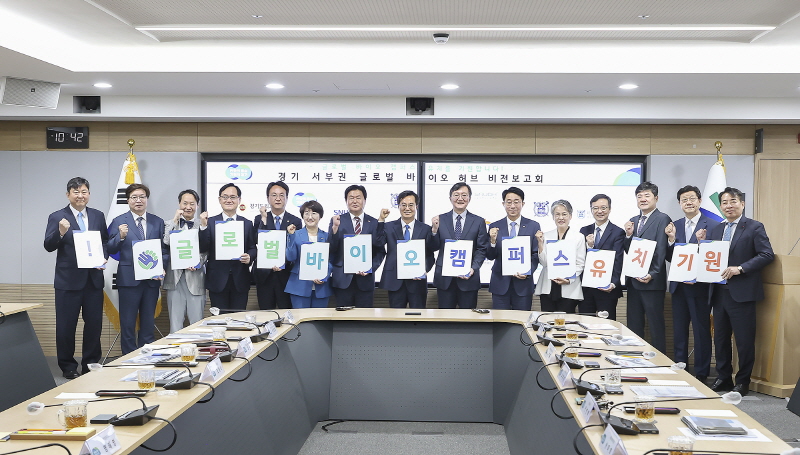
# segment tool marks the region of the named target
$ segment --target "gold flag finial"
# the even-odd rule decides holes
[[[714,145],[717,151],[717,163],[721,164],[723,168],[725,170],[725,166],[723,156],[721,152],[721,147],[722,149],[723,143],[720,141],[715,141]]]
[[[133,152],[133,147],[135,144],[135,140],[130,138],[127,142],[129,148],[129,152],[126,158],[127,163],[125,166],[125,183],[129,185],[135,183],[135,173],[138,172],[138,165],[135,156]]]
[[[128,139],[127,143],[131,152],[132,152],[132,149],[135,144],[135,140],[133,139]],[[719,143],[720,145],[721,147],[721,143]]]

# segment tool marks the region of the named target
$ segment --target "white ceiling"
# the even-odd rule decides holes
[[[575,117],[575,121],[603,121],[602,105],[633,105],[634,100],[667,100],[672,112],[683,103],[700,101],[720,109],[684,118],[634,109],[620,118],[660,121],[769,121],[768,115],[749,116],[745,108],[758,105],[757,111],[782,103],[774,122],[789,122],[800,117],[785,101],[800,99],[800,0],[327,0],[4,0],[0,7],[0,74],[63,83],[61,101],[55,112],[0,105],[0,118],[71,118],[69,95],[100,95],[118,110],[91,118],[107,120],[131,118],[119,113],[146,100],[171,106],[171,115],[139,113],[134,118],[261,120],[289,118],[273,114],[229,115],[240,103],[304,97],[308,112],[293,113],[291,118],[343,120],[314,103],[357,97],[400,100],[407,96],[434,96],[438,106],[469,98],[476,107],[472,120],[500,121],[508,116],[481,108],[482,100],[498,96],[510,101],[564,100],[564,106],[589,104],[599,108],[593,117]],[[346,119],[388,121],[398,114],[374,109]],[[430,37],[434,31],[451,33],[449,44],[437,46]],[[286,88],[276,92],[263,88],[268,82],[281,82]],[[102,90],[91,85],[99,80],[112,83],[114,88]],[[638,90],[622,91],[617,86],[629,82],[640,85]],[[444,91],[439,87],[446,82],[460,85],[457,91]],[[531,121],[548,120],[538,113]]]

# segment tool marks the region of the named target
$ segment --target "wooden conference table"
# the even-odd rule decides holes
[[[170,453],[234,453],[297,454],[317,422],[331,419],[484,422],[503,424],[511,453],[573,454],[572,439],[584,423],[581,418],[562,420],[551,413],[550,402],[556,390],[544,391],[536,383],[536,374],[542,364],[533,362],[520,338],[536,337],[534,331],[523,327],[531,313],[499,310],[482,315],[466,310],[403,310],[380,308],[339,311],[332,309],[292,310],[302,335],[296,341],[258,342],[250,358],[254,371],[243,383],[228,379],[244,379],[248,370],[243,359],[224,364],[224,377],[215,382],[216,395],[209,403],[199,404],[209,390],[202,384],[171,397],[158,397],[153,391],[143,398],[148,405],[160,404],[157,416],[171,420],[179,432],[177,441]],[[673,404],[682,410],[680,415],[657,415],[659,435],[621,436],[630,455],[666,446],[666,437],[679,434],[685,409],[730,409],[744,425],[760,430],[771,442],[739,442],[697,441],[695,449],[752,451],[777,454],[790,447],[740,410],[717,399]],[[32,417],[24,411],[28,402],[61,403],[54,397],[63,392],[92,392],[102,389],[130,388],[118,380],[134,370],[107,368],[78,378],[0,413],[0,432],[28,428],[58,428],[56,406]],[[144,443],[153,448],[167,447],[173,435],[163,422],[152,421],[140,427],[114,427],[123,449],[117,453],[151,453],[139,446]],[[136,399],[89,403],[89,417],[104,413],[119,414],[141,406]],[[598,453],[602,428],[586,429],[586,438],[578,438],[582,453]],[[574,391],[566,391],[556,401],[557,412],[578,414]],[[653,379],[685,380],[711,396],[716,395],[683,370],[674,375],[647,375]],[[41,445],[40,441],[11,441],[0,443],[0,453]],[[610,322],[625,336],[633,333],[617,322],[572,315],[568,318],[593,323]],[[541,384],[552,387],[558,368],[551,366],[539,376]],[[634,396],[624,382],[625,395],[611,395],[613,402],[632,401]],[[285,324],[277,330],[281,336],[294,337],[294,329]],[[669,367],[672,362],[660,353],[652,362]],[[274,313],[258,311],[259,323],[274,318]],[[76,455],[82,443],[63,442]],[[35,453],[64,453],[63,449],[50,447]],[[542,345],[534,345],[534,359],[546,351]],[[589,372],[583,378],[597,381],[601,372]],[[582,351],[605,345],[585,342]],[[650,346],[624,348],[630,350],[652,350]],[[235,319],[244,319],[244,313],[229,315]],[[248,332],[229,332],[230,337]],[[193,369],[199,373],[205,363]],[[601,358],[601,366],[611,366]]]

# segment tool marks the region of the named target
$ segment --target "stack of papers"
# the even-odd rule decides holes
[[[691,416],[685,416],[680,420],[684,423],[697,435],[709,436],[718,435],[737,435],[742,436],[748,434],[747,428],[737,420],[729,419],[721,419],[701,417]]]
[[[631,391],[640,396],[650,396],[658,398],[705,398],[705,395],[694,387],[678,386],[630,386]]]
[[[607,345],[612,346],[645,346],[645,343],[637,337],[631,336],[623,336],[622,339],[618,339],[611,337],[605,337],[601,338]]]

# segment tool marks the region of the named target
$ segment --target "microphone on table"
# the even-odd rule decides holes
[[[198,401],[198,403],[206,403],[212,399],[215,394],[215,390],[214,386],[208,383],[199,381],[200,373],[193,373],[189,366],[188,362],[165,361],[147,365],[154,367],[183,367],[187,369],[189,373],[188,377],[181,376],[161,386],[166,390],[187,390],[192,388],[198,384],[202,384],[208,386],[212,392],[211,397],[205,400]],[[127,365],[118,365],[106,366],[98,363],[88,364],[89,371],[98,371],[105,368],[131,368]],[[144,347],[142,350],[148,349]]]
[[[230,362],[235,358],[242,359],[247,363],[249,370],[248,374],[243,379],[236,379],[232,377],[227,378],[235,382],[242,382],[250,377],[252,373],[252,365],[247,357],[238,356],[238,348],[234,349],[225,341],[218,341],[202,342],[196,343],[198,347],[209,348],[209,353],[217,355],[221,362],[225,363]],[[226,348],[228,350],[216,350],[217,346]]]
[[[564,312],[545,312],[543,313],[539,313],[533,321],[529,321],[531,325],[531,327],[538,330],[542,324],[546,323],[539,323],[539,318],[544,315],[561,314],[568,314]],[[609,315],[608,311],[599,311],[595,313],[568,313],[573,315],[594,316],[604,319],[607,319]],[[549,330],[550,325],[546,324]],[[536,313],[534,311],[531,316]]]
[[[277,311],[273,310],[255,310],[258,311],[263,311],[275,313],[277,315],[277,319],[275,319],[259,324],[254,324],[247,321],[237,320],[231,318],[226,318],[226,323],[228,319],[232,321],[242,322],[250,324],[256,325],[256,327],[262,327],[270,322],[274,323],[276,327],[280,327],[283,321],[282,317]],[[231,309],[222,309],[215,307],[211,307],[209,310],[213,316],[218,316],[222,313],[247,312],[245,310]]]

